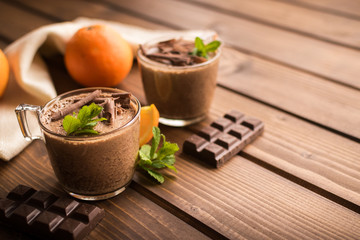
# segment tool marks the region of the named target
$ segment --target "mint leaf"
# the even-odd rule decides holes
[[[197,50],[201,52],[205,50],[205,46],[202,39],[198,37],[196,37],[195,40],[195,48],[197,48]]]
[[[81,130],[77,130],[73,132],[73,135],[96,135],[100,134],[96,131],[92,129],[83,129]]]
[[[195,47],[191,55],[207,58],[208,58],[208,53],[210,52],[214,52],[218,49],[221,44],[221,42],[216,40],[209,43],[210,44],[205,45],[202,39],[198,37],[196,37],[195,40]]]
[[[81,124],[80,120],[70,115],[66,115],[63,121],[63,127],[67,134],[68,135],[77,130],[81,125]]]
[[[158,159],[162,160],[163,158],[167,156],[172,155],[179,150],[179,148],[177,144],[173,143],[166,142],[164,137],[164,142],[162,147],[158,152]]]
[[[64,120],[63,121],[63,127],[67,134],[68,135],[95,135],[100,134],[95,130],[93,129],[99,121],[103,121],[108,119],[104,118],[99,118],[93,119],[93,118],[98,116],[101,112],[103,108],[101,106],[97,105],[94,103],[90,104],[92,105],[86,106],[86,105],[81,108],[77,116],[77,118],[75,113],[73,113],[73,116],[69,115],[65,116]]]
[[[152,130],[153,134],[152,143],[150,154],[150,158],[153,158],[154,156],[154,154],[157,149],[159,145],[161,136],[160,131],[161,130],[157,127],[153,127]]]
[[[166,164],[165,165],[166,167],[174,171],[175,172],[177,172],[177,170],[174,166]]]
[[[160,131],[159,127],[152,127],[153,134],[152,145],[145,144],[140,148],[138,156],[139,158],[138,162],[138,166],[146,171],[151,177],[155,178],[158,182],[163,183],[165,178],[161,174],[156,171],[156,169],[168,168],[176,172],[177,172],[176,168],[173,166],[175,162],[175,152],[179,150],[178,144],[167,142],[165,137]],[[162,145],[160,149],[158,149],[160,144],[162,138]]]
[[[150,166],[152,162],[151,161],[150,152],[151,146],[147,144],[146,144],[142,146],[139,151],[139,155],[142,162],[143,160],[142,164],[150,164]]]
[[[93,102],[90,106],[89,104],[90,113],[89,118],[91,119],[99,115],[101,113],[102,109],[104,108],[94,103]]]
[[[77,118],[81,121],[79,122],[84,123],[88,122],[90,114],[90,110],[88,106],[83,106],[79,112]]]
[[[162,159],[162,163],[164,163],[166,165],[173,165],[175,162],[175,155],[173,154],[171,155],[166,156]]]
[[[147,169],[147,171],[149,174],[151,176],[156,179],[159,183],[163,183],[164,181],[164,179],[163,175],[162,175],[159,173],[150,169]]]
[[[220,41],[218,41],[216,40],[211,42],[205,46],[205,51],[208,52],[212,52],[216,51],[221,44]]]

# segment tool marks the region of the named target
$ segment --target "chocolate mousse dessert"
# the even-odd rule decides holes
[[[160,112],[160,122],[167,125],[176,126],[184,126],[201,120],[206,116],[212,100],[216,84],[218,65],[220,53],[220,49],[215,50],[218,46],[207,54],[200,54],[196,46],[195,42],[180,38],[178,39],[173,39],[141,45],[138,52],[138,60],[145,92],[147,100],[149,104],[154,103]]]
[[[55,98],[42,109],[40,121],[43,129],[47,148],[53,169],[59,181],[65,190],[73,196],[85,200],[97,200],[106,198],[119,194],[131,181],[134,173],[139,143],[139,119],[140,105],[137,99],[129,93],[117,89],[103,88],[98,90],[87,88],[73,91]]]

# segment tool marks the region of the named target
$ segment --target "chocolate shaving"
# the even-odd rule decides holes
[[[172,53],[155,53],[151,54],[148,54],[147,57],[151,59],[156,61],[158,60],[167,60],[171,62],[173,66],[174,65],[179,66],[190,65],[191,57],[187,55],[176,54]],[[165,63],[163,61],[161,62]]]
[[[104,107],[104,112],[103,116],[107,119],[107,123],[109,124],[113,124],[116,115],[115,111],[115,107],[114,100],[109,98],[107,98]]]
[[[184,66],[198,64],[207,61],[207,59],[203,57],[196,56],[190,55],[195,47],[193,42],[182,39],[170,39],[170,40],[159,42],[156,47],[156,51],[146,51],[142,45],[140,45],[140,49],[144,55],[150,59],[167,65],[180,66]],[[150,49],[153,50],[155,49]]]
[[[95,90],[95,91],[89,94],[83,98],[76,102],[68,106],[63,109],[60,109],[56,112],[54,114],[51,118],[52,121],[54,121],[58,120],[67,115],[70,113],[74,112],[75,110],[92,101],[96,98],[100,96],[101,92],[101,90]]]
[[[114,93],[113,92],[112,97],[116,98],[115,101],[115,103],[120,103],[121,105],[121,107],[126,108],[130,108],[130,105],[131,93],[125,92],[127,93]]]
[[[90,105],[92,103],[96,103],[97,105],[104,106],[105,103],[108,98],[106,97],[100,97],[96,98],[87,103],[87,105]],[[74,102],[75,103],[81,100],[81,98],[79,99],[75,99],[73,100]],[[116,101],[118,98],[113,99]]]

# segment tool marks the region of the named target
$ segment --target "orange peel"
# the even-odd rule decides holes
[[[150,106],[144,106],[141,108],[140,117],[140,129],[139,144],[140,148],[143,145],[147,143],[152,139],[153,135],[152,130],[153,126],[158,126],[159,122],[159,113],[155,105],[151,104]]]

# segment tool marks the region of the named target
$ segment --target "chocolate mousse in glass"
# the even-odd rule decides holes
[[[84,200],[99,200],[112,197],[122,192],[131,181],[135,170],[139,144],[139,129],[140,103],[134,96],[121,90],[110,88],[85,88],[63,94],[50,101],[42,108],[37,109],[38,118],[47,150],[55,174],[65,191],[76,198]],[[98,122],[94,128],[99,134],[93,135],[68,136],[63,127],[63,120],[65,115],[76,115],[83,105],[88,105],[93,102],[103,107],[103,112],[97,117],[106,117],[106,121]],[[19,105],[16,110],[19,116],[31,108],[31,105]],[[20,126],[25,126],[23,120],[19,120]],[[31,139],[37,138],[30,135]],[[69,107],[75,105],[75,108]]]
[[[154,103],[159,111],[161,123],[170,126],[186,126],[200,121],[204,119],[210,107],[213,97],[215,89],[219,62],[221,52],[220,48],[215,52],[209,53],[208,59],[201,57],[189,55],[195,47],[194,42],[195,38],[189,39],[185,37],[173,38],[170,37],[151,41],[145,44],[141,45],[137,53],[137,58],[144,88],[145,93],[148,104]]]

